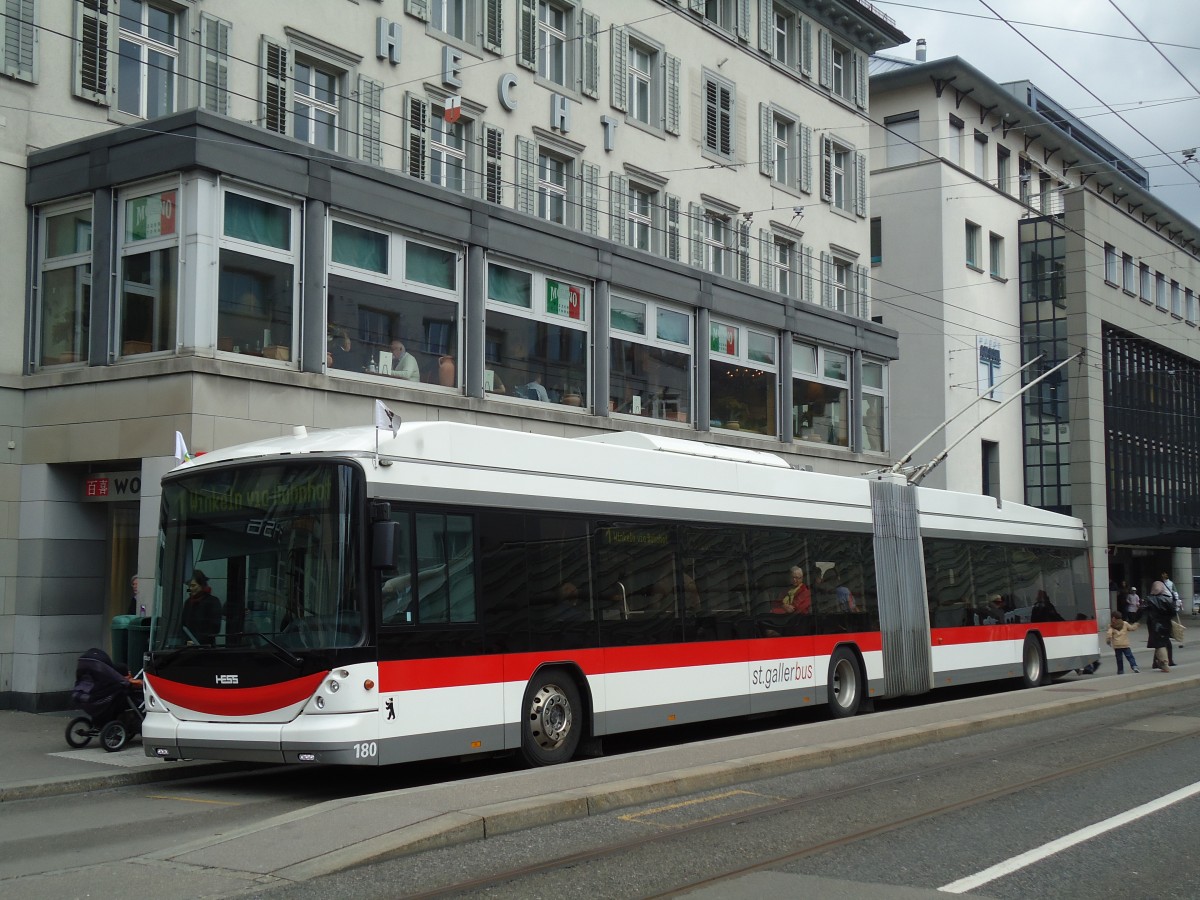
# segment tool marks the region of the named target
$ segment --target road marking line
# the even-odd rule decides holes
[[[997,864],[974,875],[963,878],[938,888],[940,892],[955,893],[965,893],[1099,835],[1115,829],[1200,793],[1200,781],[1111,818],[1094,824],[1050,842],[1040,847]]]
[[[239,802],[233,801],[224,801],[205,799],[166,795],[148,795],[148,799],[163,800],[168,800],[203,804],[232,806],[243,805]]]

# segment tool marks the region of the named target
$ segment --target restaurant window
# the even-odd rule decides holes
[[[485,346],[485,391],[518,400],[587,408],[589,404],[588,363],[590,287],[566,281],[553,275],[527,271],[493,262],[488,262]]]
[[[793,403],[792,412],[793,437],[802,440],[845,447],[849,447],[850,355],[844,352],[802,343],[794,343],[792,350]]]
[[[124,197],[122,204],[119,317],[120,321],[118,352],[123,357],[173,350],[177,341],[178,297],[178,188],[173,187],[147,192],[144,188]]]
[[[47,366],[87,361],[89,337],[92,247],[92,207],[89,201],[84,205],[47,211],[42,214],[40,240],[41,249],[38,365]]]
[[[862,389],[863,401],[862,416],[863,450],[870,452],[881,452],[888,450],[888,398],[887,387],[888,369],[885,363],[864,360],[862,364]]]
[[[223,209],[218,296],[218,350],[251,357],[287,362],[293,359],[296,292],[297,241],[299,210],[296,206],[268,200],[227,189],[223,194]]]
[[[459,387],[458,353],[461,318],[460,284],[461,254],[454,249],[419,242],[405,235],[336,218],[330,223],[326,369],[337,374],[362,374],[405,382],[409,386]]]
[[[745,326],[713,319],[710,324],[710,352],[709,371],[711,404],[710,427],[777,437],[777,337]]]
[[[611,300],[610,323],[610,375],[609,410],[620,417],[625,415],[686,423],[691,422],[692,314],[654,301],[613,294]]]

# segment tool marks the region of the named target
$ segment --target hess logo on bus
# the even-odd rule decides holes
[[[238,675],[234,674],[220,674],[215,676],[216,683],[219,685],[238,685]]]

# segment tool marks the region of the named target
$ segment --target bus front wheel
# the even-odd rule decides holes
[[[832,715],[836,718],[852,717],[857,714],[862,704],[864,683],[856,655],[846,647],[839,647],[831,657],[828,676],[827,697],[828,706]]]
[[[563,671],[552,670],[536,675],[527,688],[523,705],[522,741],[521,755],[529,766],[544,766],[567,762],[572,758],[579,744],[582,730],[582,708],[579,691],[573,679]]]

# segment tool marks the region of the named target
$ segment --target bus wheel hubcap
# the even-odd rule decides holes
[[[572,711],[566,695],[556,685],[546,685],[539,690],[532,700],[529,717],[531,722],[533,734],[539,745],[547,749],[556,747],[564,740],[571,730],[573,719]]]

